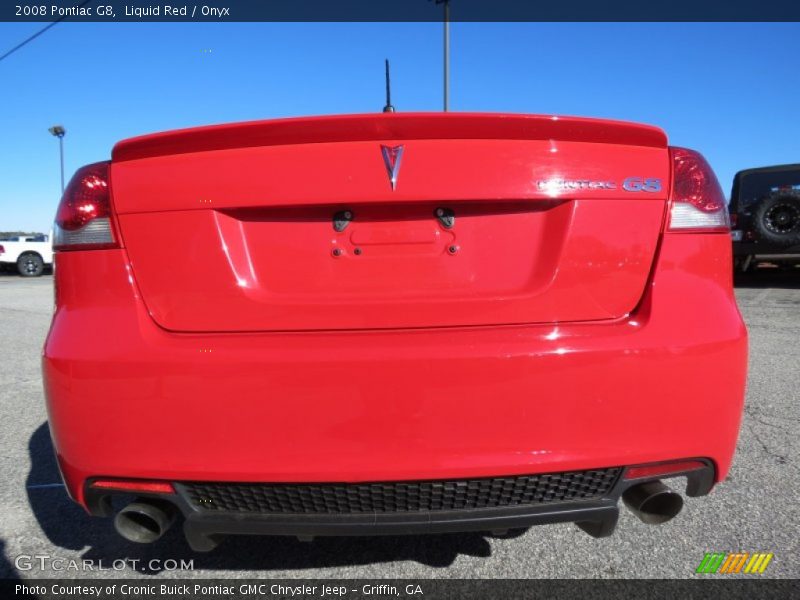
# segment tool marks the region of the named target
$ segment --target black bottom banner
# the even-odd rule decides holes
[[[674,600],[723,598],[727,600],[771,598],[800,598],[800,581],[767,579],[619,580],[496,580],[464,579],[412,580],[347,580],[295,579],[285,580],[252,579],[204,580],[168,580],[158,581],[117,579],[105,580],[0,580],[0,598],[35,598],[59,600],[98,599],[111,600],[156,598],[173,600],[196,599],[210,600],[233,599],[288,599],[299,600],[344,598],[365,600],[394,598],[435,600],[446,599],[499,598],[548,599],[552,598],[625,599],[637,600],[656,599]]]

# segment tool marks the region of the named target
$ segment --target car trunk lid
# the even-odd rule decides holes
[[[165,329],[184,332],[286,331],[464,326],[616,319],[635,308],[646,284],[664,218],[669,168],[665,134],[656,128],[616,122],[538,116],[423,114],[394,114],[267,121],[170,132],[121,142],[114,149],[110,187],[135,281],[154,320]]]

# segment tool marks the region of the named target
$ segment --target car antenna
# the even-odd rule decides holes
[[[385,69],[386,91],[386,104],[383,109],[383,113],[391,113],[395,112],[395,108],[391,103],[390,78],[389,62],[388,59],[385,59]]]

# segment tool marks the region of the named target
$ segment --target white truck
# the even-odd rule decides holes
[[[52,243],[49,235],[39,234],[35,235],[27,235],[13,236],[0,239],[0,268],[4,269],[12,265],[22,277],[36,277],[42,275],[46,266],[52,265],[53,259]]]

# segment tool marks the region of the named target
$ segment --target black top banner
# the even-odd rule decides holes
[[[5,0],[0,9],[0,21],[13,22],[17,21],[148,22],[327,22],[427,22],[442,21],[445,17],[454,22],[627,22],[668,21],[676,22],[747,21],[763,22],[800,21],[800,0],[569,0],[553,1],[531,0],[207,0],[201,3],[184,0],[159,1],[155,0],[63,0],[19,1]]]

